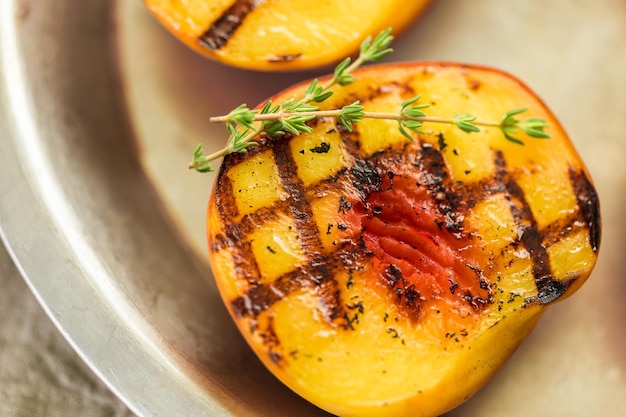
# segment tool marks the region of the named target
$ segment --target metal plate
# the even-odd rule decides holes
[[[0,222],[3,240],[27,282],[57,326],[92,369],[140,416],[295,415],[325,415],[278,383],[251,353],[231,322],[213,284],[205,253],[204,213],[213,178],[189,172],[185,167],[197,142],[216,150],[225,140],[224,128],[208,125],[208,116],[224,113],[244,101],[252,106],[273,93],[315,73],[277,74],[245,72],[205,60],[185,48],[158,25],[139,1],[92,2],[6,0],[0,4]],[[395,45],[396,52],[388,60],[450,60],[496,66],[520,77],[541,95],[563,123],[589,167],[600,193],[605,229],[599,265],[588,282],[575,296],[551,309],[517,353],[481,392],[449,416],[547,416],[626,415],[626,305],[620,300],[626,285],[622,277],[626,233],[622,207],[626,204],[626,142],[620,132],[626,110],[626,4],[618,0],[589,0],[570,3],[538,1],[517,2],[444,0],[435,3]]]

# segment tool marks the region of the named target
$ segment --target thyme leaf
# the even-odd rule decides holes
[[[353,126],[366,118],[397,120],[399,132],[409,140],[414,141],[414,134],[424,134],[422,128],[424,123],[440,123],[452,125],[467,133],[481,132],[480,126],[499,128],[506,140],[521,145],[525,144],[519,137],[519,132],[524,132],[527,136],[540,139],[549,139],[549,135],[545,130],[548,126],[544,119],[534,118],[518,119],[519,115],[525,112],[528,108],[520,108],[506,112],[501,121],[484,121],[471,114],[459,113],[450,118],[427,115],[425,111],[431,105],[418,103],[422,95],[417,95],[403,102],[397,113],[367,112],[358,100],[350,104],[334,110],[320,110],[317,104],[325,101],[334,94],[333,87],[349,85],[355,81],[353,71],[367,62],[378,61],[394,51],[389,46],[393,39],[390,28],[383,31],[374,38],[368,37],[361,43],[359,56],[353,61],[348,57],[335,67],[332,76],[322,85],[317,78],[311,81],[300,100],[292,99],[280,104],[275,104],[270,100],[259,110],[250,109],[246,104],[242,104],[223,116],[211,117],[210,122],[225,123],[229,136],[227,146],[212,154],[205,156],[201,144],[195,148],[189,168],[202,172],[212,172],[211,162],[233,152],[247,152],[248,148],[259,144],[254,139],[262,133],[274,136],[295,135],[312,132],[309,121],[319,117],[334,117],[349,131],[353,131]]]

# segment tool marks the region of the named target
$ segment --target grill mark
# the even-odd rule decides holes
[[[322,301],[333,301],[321,304],[322,313],[326,319],[332,322],[345,316],[342,303],[338,302],[340,294],[339,287],[334,279],[329,279],[333,270],[354,264],[358,251],[349,243],[344,243],[338,250],[331,254],[318,257],[279,277],[270,284],[258,283],[250,288],[246,294],[233,300],[231,304],[236,315],[240,317],[248,317],[255,318],[274,304],[299,289],[317,287],[318,296],[322,297]]]
[[[322,258],[315,270],[319,275],[317,279],[321,281],[317,288],[317,293],[320,300],[320,309],[324,318],[327,323],[333,323],[340,319],[345,319],[347,312],[344,304],[341,300],[341,291],[337,281],[333,276],[333,270],[327,266],[328,258]],[[342,323],[342,327],[346,328],[346,323]],[[329,279],[329,277],[333,277],[333,279]]]
[[[250,317],[256,319],[258,315],[265,311],[274,304],[290,294],[297,288],[309,288],[314,282],[302,279],[302,271],[306,268],[298,268],[281,276],[270,284],[261,283],[257,283],[249,288],[246,294],[234,299],[231,303],[234,313],[239,317]]]
[[[232,249],[232,255],[233,262],[237,276],[244,278],[251,283],[260,279],[260,271],[250,244],[245,238],[248,232],[247,228],[243,228],[241,223],[231,222],[232,218],[238,216],[238,210],[234,195],[232,182],[229,177],[225,174],[226,164],[223,164],[217,185],[217,191],[215,195],[217,210],[223,225],[230,225],[225,229],[225,234],[216,236],[216,242],[213,243],[212,249],[217,250],[228,247]]]
[[[277,219],[280,213],[284,212],[283,204],[275,204],[268,207],[264,207],[251,214],[247,214],[238,222],[232,222],[224,226],[224,232],[215,236],[211,247],[213,251],[218,251],[225,248],[235,246],[240,242],[256,228],[265,223]],[[238,215],[231,213],[227,214],[232,219]]]
[[[332,269],[326,265],[327,258],[323,255],[323,246],[311,206],[310,201],[307,197],[307,193],[301,180],[297,175],[297,165],[292,157],[289,141],[279,141],[273,148],[277,167],[283,188],[289,196],[289,211],[296,226],[297,232],[305,254],[310,260],[311,269],[309,271],[309,276],[316,284],[321,310],[326,320],[331,324],[336,318],[344,315],[342,303],[338,302],[340,295],[339,284],[335,278]]]
[[[267,60],[269,61],[267,62],[274,63],[291,62],[296,60],[301,57],[302,57],[303,53],[297,53],[293,54],[284,54],[273,57]]]
[[[352,182],[364,201],[371,193],[380,191],[383,181],[376,165],[369,160],[359,159],[352,166],[349,170],[352,178]]]
[[[559,238],[571,232],[582,216],[590,230],[599,228],[595,215],[599,213],[595,191],[583,173],[572,172],[572,181],[577,194],[582,190],[586,190],[579,199],[579,206],[590,208],[584,214],[577,213],[565,220],[549,225],[540,232],[522,190],[506,170],[506,165],[502,152],[495,152],[494,160],[497,174],[493,181],[481,182],[472,186],[454,185],[450,177],[441,152],[432,147],[424,146],[416,164],[421,164],[434,192],[446,191],[442,201],[446,199],[450,201],[439,208],[449,215],[453,209],[459,213],[470,208],[486,196],[505,193],[517,226],[521,230],[520,239],[533,258],[533,273],[538,290],[538,301],[543,304],[553,301],[562,295],[572,282],[554,281],[546,248]],[[224,237],[218,235],[213,249],[238,246],[233,257],[239,258],[236,263],[240,272],[252,285],[247,295],[233,301],[232,306],[238,316],[255,317],[285,296],[297,289],[316,286],[322,301],[323,316],[330,321],[334,321],[346,315],[339,300],[338,284],[333,277],[333,269],[355,266],[357,250],[349,243],[345,243],[333,255],[321,255],[316,251],[308,253],[310,262],[280,277],[270,285],[260,284],[258,280],[258,268],[255,264],[246,266],[244,259],[252,258],[250,249],[243,238],[258,225],[281,212],[287,212],[295,200],[287,200],[245,216],[240,223],[233,223]],[[349,168],[307,189],[295,177],[295,163],[288,152],[288,141],[284,140],[283,149],[275,154],[276,161],[282,169],[280,173],[284,189],[298,197],[298,201],[306,206],[291,212],[303,215],[301,222],[306,235],[314,236],[310,248],[322,248],[316,227],[308,224],[303,214],[313,216],[308,198],[321,189],[335,189],[333,185],[342,176],[348,175]],[[218,204],[224,224],[228,224],[226,217],[234,216],[235,211],[227,207],[236,208],[234,200],[230,202]],[[385,158],[400,159],[413,157],[404,149],[384,152]],[[344,140],[353,144],[352,134],[346,131]],[[358,154],[358,148],[353,148],[352,157],[357,160],[362,157]],[[590,236],[597,250],[599,236]],[[257,272],[244,274],[247,268]],[[222,197],[221,203],[229,199]],[[447,188],[439,188],[443,183]]]
[[[233,183],[226,173],[230,167],[226,164],[222,164],[218,177],[219,178],[215,195],[218,212],[222,219],[227,219],[232,216],[235,217],[239,215],[239,212],[234,195]]]
[[[279,365],[283,357],[282,353],[280,351],[280,341],[275,331],[274,320],[273,315],[268,318],[269,322],[264,330],[259,331],[259,336],[263,339],[265,344],[268,347],[267,351],[270,358],[275,364]]]
[[[283,188],[289,196],[288,201],[288,209],[290,216],[294,221],[300,241],[307,257],[310,259],[321,255],[322,242],[318,234],[317,226],[313,220],[313,214],[310,202],[306,197],[306,191],[302,182],[297,175],[297,165],[291,156],[290,145],[288,140],[276,142],[273,150],[276,164],[281,182]]]
[[[278,152],[282,155],[287,155],[283,161],[276,160],[281,181],[288,181],[282,184],[285,190],[296,195],[308,205],[308,215],[312,217],[312,211],[308,202],[327,191],[337,190],[337,180],[345,175],[347,168],[343,168],[336,173],[306,188],[302,184],[296,176],[296,164],[288,153],[289,134],[279,138],[272,137],[262,133],[257,140],[259,145],[251,148],[246,154],[234,153],[228,155],[221,164],[218,176],[218,191],[216,195],[216,203],[226,232],[215,235],[211,249],[217,251],[237,244],[239,240],[251,233],[253,229],[277,217],[281,213],[292,216],[305,214],[293,210],[293,198],[275,201],[271,206],[261,208],[254,212],[247,214],[238,222],[230,221],[239,215],[232,186],[226,172],[235,166],[245,161],[250,157],[264,152],[273,147],[285,146],[285,150]],[[306,222],[302,222],[303,226],[311,231],[311,236],[317,236],[317,241],[311,243],[313,247],[321,247],[321,242],[316,230]],[[351,156],[349,152],[347,158],[353,161],[361,157],[356,149]],[[283,164],[289,164],[289,168],[280,169]],[[318,256],[317,252],[312,256]]]
[[[216,20],[212,24],[203,34],[199,36],[197,40],[200,45],[211,50],[219,50],[229,41],[240,26],[247,15],[266,0],[238,0],[229,8]]]
[[[533,273],[538,291],[538,299],[541,304],[546,304],[556,300],[564,294],[569,287],[572,281],[570,280],[562,282],[554,279],[547,250],[542,244],[542,238],[536,227],[527,227],[522,231],[521,241],[529,252],[533,263]]]
[[[274,304],[290,294],[296,289],[301,288],[310,288],[315,282],[302,278],[309,275],[302,273],[308,268],[304,267],[292,271],[279,277],[270,284],[260,283],[250,287],[246,294],[234,299],[231,303],[234,313],[239,317],[248,317],[256,319],[258,315],[265,311]]]
[[[313,220],[313,214],[307,192],[297,174],[297,165],[291,156],[289,140],[276,141],[273,148],[274,156],[283,188],[290,197],[282,204],[294,222],[304,255],[310,260],[305,266],[283,275],[269,285],[257,285],[249,291],[246,297],[241,297],[233,301],[232,306],[238,315],[251,315],[255,317],[274,303],[299,288],[308,287],[315,284],[320,301],[320,308],[326,320],[331,323],[337,319],[345,316],[342,303],[338,302],[341,294],[338,283],[329,264],[329,257],[322,254],[322,244],[316,224]]]
[[[583,169],[577,172],[570,167],[569,172],[570,181],[572,185],[582,217],[585,226],[589,232],[589,242],[594,253],[598,253],[601,237],[601,225],[599,201],[596,191]]]
[[[576,226],[581,223],[581,211],[577,211],[564,218],[558,219],[545,226],[541,232],[543,239],[543,245],[547,248],[549,248],[556,243],[573,233],[577,228]]]
[[[220,219],[224,222],[228,222],[231,216],[235,217],[239,214],[233,192],[232,181],[228,176],[223,174],[227,168],[222,165],[217,186],[217,192],[215,193],[216,205]],[[215,251],[220,250],[224,248],[233,246],[245,232],[240,229],[239,224],[233,223],[234,224],[224,223],[229,224],[224,233],[216,236],[211,248]]]
[[[347,168],[343,168],[336,173],[320,181],[312,188],[307,188],[307,198],[317,198],[326,194],[331,191],[345,190],[344,186],[338,180],[343,177],[344,177],[347,171]]]
[[[496,175],[497,180],[503,183],[506,191],[506,195],[512,215],[517,226],[519,239],[530,254],[533,266],[532,271],[538,292],[538,300],[540,304],[547,304],[559,298],[569,287],[572,281],[558,281],[553,278],[553,274],[548,253],[538,228],[536,220],[525,197],[524,192],[516,181],[506,171],[506,165],[502,151],[496,151],[495,157]]]
[[[594,189],[583,171],[577,172],[570,168],[570,179],[578,201],[579,211],[566,219],[561,219],[540,231],[521,188],[507,168],[503,153],[494,150],[494,163],[496,167],[496,177],[468,185],[453,181],[442,153],[429,144],[424,144],[415,152],[408,143],[404,149],[385,149],[365,159],[360,148],[358,128],[350,132],[338,123],[335,127],[339,132],[348,157],[351,161],[348,166],[332,176],[306,188],[296,176],[296,166],[289,151],[289,135],[278,139],[261,135],[259,146],[250,151],[257,154],[275,146],[274,153],[282,184],[290,198],[246,216],[223,235],[216,238],[215,248],[240,244],[234,251],[237,257],[253,259],[254,264],[247,267],[243,259],[236,260],[239,274],[249,268],[256,272],[244,275],[251,286],[246,294],[232,301],[232,307],[236,316],[252,318],[253,327],[258,315],[294,291],[305,288],[315,288],[320,299],[320,311],[327,322],[341,324],[345,329],[352,328],[345,303],[341,302],[341,292],[332,272],[341,268],[350,270],[371,255],[353,242],[343,242],[333,254],[322,255],[322,244],[315,223],[306,221],[313,216],[310,204],[310,197],[330,189],[335,190],[337,181],[348,176],[355,161],[366,159],[370,161],[393,159],[400,164],[413,159],[424,174],[425,181],[430,184],[430,192],[438,198],[440,213],[448,215],[451,228],[462,227],[465,212],[487,196],[504,193],[519,231],[519,240],[530,253],[533,266],[532,271],[538,292],[537,301],[542,304],[550,303],[563,295],[575,278],[568,281],[558,281],[554,279],[547,250],[550,245],[582,223],[589,229],[592,248],[597,251],[600,239],[598,199]],[[269,285],[258,281],[259,271],[250,248],[240,242],[254,228],[281,212],[290,216],[294,221],[301,238],[310,239],[304,246],[309,262],[279,277]],[[232,155],[226,159],[229,168],[246,159],[243,155]],[[224,219],[234,215],[224,206],[219,208],[225,225],[230,223]],[[370,100],[385,93],[379,88],[364,99]],[[264,329],[271,333],[273,329]]]
[[[469,189],[461,192],[451,179],[449,171],[442,152],[429,144],[423,144],[418,155],[417,161],[414,164],[418,166],[423,176],[424,185],[428,188],[431,194],[436,201],[438,210],[445,220],[444,227],[456,237],[460,237],[461,233],[464,229],[462,224],[465,217],[462,213],[473,206],[478,198],[482,198],[485,194],[483,190],[473,189]]]
[[[339,133],[345,150],[349,158],[351,158],[351,163],[361,158],[360,143],[359,139],[360,135],[357,129],[353,129],[351,133],[345,126],[337,122],[336,129]]]

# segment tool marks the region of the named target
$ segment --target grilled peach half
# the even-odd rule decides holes
[[[282,0],[263,1],[255,0],[144,0],[145,4],[155,17],[176,37],[201,55],[232,66],[250,69],[270,71],[306,69],[324,66],[338,61],[357,52],[363,38],[392,26],[395,33],[401,33],[428,4],[429,0],[348,0],[336,1]]]
[[[440,117],[463,112],[498,121],[506,111],[527,106],[527,115],[547,120],[550,139],[544,140],[518,135],[524,146],[506,140],[499,128],[483,128],[481,132],[468,134],[452,126],[425,124],[412,143],[399,133],[396,121],[365,119],[349,131],[332,118],[314,119],[311,133],[277,138],[265,136],[246,154],[231,154],[223,160],[210,200],[207,217],[210,258],[222,298],[242,334],[266,367],[288,387],[322,409],[341,416],[436,416],[466,401],[499,369],[550,306],[574,293],[590,275],[598,255],[600,235],[599,202],[588,171],[559,123],[538,97],[518,80],[494,69],[445,63],[410,63],[373,66],[356,71],[356,82],[339,90],[321,106],[335,109],[359,99],[368,111],[397,112],[402,102],[418,93]],[[274,104],[301,95],[305,84],[286,90],[273,98]]]

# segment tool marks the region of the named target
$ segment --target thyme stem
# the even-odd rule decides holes
[[[227,147],[220,150],[206,156],[202,156],[203,162],[208,163],[219,159],[233,152]],[[194,159],[194,160],[189,163],[188,166],[189,169],[195,169],[201,172],[207,172],[211,170],[207,168],[207,171],[203,171],[198,161]]]
[[[225,123],[230,136],[226,147],[207,156],[203,155],[202,145],[197,145],[188,168],[203,172],[212,171],[211,162],[233,152],[246,152],[248,147],[258,145],[254,140],[261,132],[274,136],[289,133],[295,135],[311,132],[312,128],[306,123],[312,119],[334,117],[351,132],[352,126],[365,118],[393,120],[397,121],[399,131],[409,140],[414,140],[411,132],[424,134],[420,129],[425,122],[452,124],[466,133],[479,132],[478,126],[495,127],[499,128],[507,140],[519,144],[524,143],[516,136],[521,130],[531,137],[546,139],[550,137],[544,130],[547,126],[545,119],[529,118],[520,121],[515,117],[527,109],[523,108],[508,111],[500,121],[481,120],[470,114],[456,114],[453,118],[427,115],[423,110],[431,106],[427,104],[417,104],[420,98],[419,94],[402,103],[397,113],[385,112],[366,112],[358,101],[338,109],[321,110],[313,103],[321,103],[333,94],[332,88],[337,85],[344,86],[354,82],[353,71],[368,61],[376,61],[391,53],[392,49],[388,47],[392,40],[391,30],[387,29],[374,38],[368,38],[361,44],[359,56],[352,62],[350,58],[346,58],[335,69],[332,77],[320,85],[317,79],[313,80],[299,100],[291,99],[276,106],[269,100],[261,110],[250,110],[244,103],[226,115],[211,117],[210,123]]]
[[[402,121],[411,120],[415,121],[448,124],[456,124],[456,120],[453,118],[434,116],[421,116],[415,117],[389,112],[372,112],[364,111],[361,118],[370,119],[378,119]],[[297,116],[316,118],[331,118],[338,117],[342,111],[341,109],[335,109],[331,110],[321,110],[302,112],[286,112],[262,114],[256,114],[253,121],[264,121],[284,119]],[[475,125],[489,127],[500,127],[501,122],[484,120],[475,120],[471,122]],[[212,123],[228,123],[230,120],[228,115],[210,117],[209,121]]]

